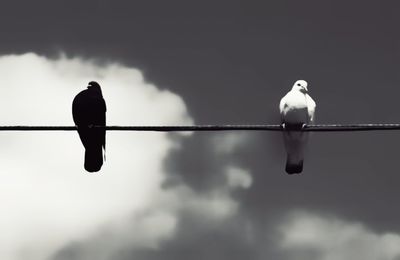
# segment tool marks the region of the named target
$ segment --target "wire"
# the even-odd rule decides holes
[[[92,128],[104,128],[108,131],[145,131],[168,132],[193,131],[231,131],[235,130],[256,131],[285,131],[281,125],[274,124],[272,125],[203,125],[181,126],[92,126]],[[400,130],[400,124],[321,124],[317,125],[306,125],[299,131],[318,132],[334,132],[341,131],[339,132],[352,131],[366,131],[389,130]],[[76,131],[78,127],[74,126],[0,126],[0,131]]]
[[[389,130],[400,130],[400,124],[322,124],[320,125],[309,125],[305,127],[304,131],[323,132],[332,132],[337,131],[335,132],[342,131],[340,132],[351,131],[368,131]]]
[[[281,125],[198,125],[196,126],[104,126],[92,126],[92,128],[104,128],[108,131],[154,131],[163,132],[186,131],[216,131],[239,130],[261,130],[278,131],[282,130]],[[74,126],[0,126],[0,131],[76,131],[78,127]]]

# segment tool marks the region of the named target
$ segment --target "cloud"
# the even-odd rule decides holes
[[[226,175],[229,186],[233,188],[245,188],[245,189],[250,187],[253,181],[251,175],[246,171],[240,168],[234,167],[229,167],[225,173]]]
[[[211,252],[207,253],[211,259],[217,259],[230,246],[239,248],[240,254],[235,253],[232,259],[237,259],[247,253],[248,241],[252,239],[251,224],[240,218],[241,204],[234,198],[233,193],[237,190],[249,189],[252,184],[252,177],[248,171],[227,161],[220,163],[218,170],[214,171],[214,175],[220,175],[221,179],[212,187],[206,190],[197,190],[181,180],[165,185],[165,189],[160,190],[148,201],[146,206],[127,215],[123,218],[111,223],[88,238],[73,242],[65,246],[54,255],[53,259],[57,260],[116,259],[175,259],[183,256],[192,259],[209,251],[206,247],[200,245],[209,244],[208,236],[215,236],[220,237],[215,243],[216,248]],[[221,156],[228,157],[232,151],[225,150],[223,154],[218,150],[218,143],[211,137],[208,144],[208,152],[217,153]],[[184,146],[178,145],[175,150],[183,150]],[[239,246],[243,241],[247,243],[245,247]],[[224,143],[225,138],[219,140]],[[171,178],[171,174],[166,176]]]
[[[289,259],[300,259],[341,260],[350,259],[359,260],[391,260],[400,259],[400,234],[392,233],[377,234],[360,223],[348,222],[332,217],[325,217],[309,213],[301,212],[296,212],[286,222],[281,225],[282,240],[280,242],[281,249],[290,254]]]
[[[239,149],[246,144],[246,142],[250,140],[250,138],[249,134],[242,132],[229,132],[223,135],[218,135],[214,136],[213,141],[215,149],[215,152],[219,154],[229,154],[233,152],[234,150]]]
[[[163,174],[163,162],[166,156],[179,142],[179,138],[171,138],[165,133],[107,132],[107,160],[99,173],[89,174],[83,170],[83,148],[76,132],[1,132],[0,137],[1,146],[0,153],[0,202],[2,215],[0,219],[0,259],[44,259],[51,256],[67,244],[87,238],[99,232],[111,223],[117,223],[142,212],[149,212],[146,218],[137,216],[135,221],[143,238],[139,244],[154,246],[162,239],[173,233],[176,223],[176,217],[165,211],[150,210],[153,200],[163,192],[160,187],[165,178]],[[51,59],[31,53],[27,54],[0,56],[0,105],[1,111],[0,120],[2,125],[72,125],[71,104],[75,95],[84,88],[90,80],[96,80],[101,84],[108,109],[107,120],[109,125],[172,124],[191,124],[192,120],[188,114],[183,100],[175,94],[157,87],[145,81],[142,74],[139,70],[114,63],[99,65],[92,61],[79,58],[65,58]]]
[[[166,186],[166,180],[171,177],[165,168],[165,162],[171,152],[184,149],[181,142],[193,138],[188,135],[169,135],[164,133],[116,132],[109,131],[107,135],[107,160],[99,173],[89,174],[83,170],[83,147],[76,132],[0,132],[0,168],[0,201],[2,216],[0,220],[0,258],[12,260],[27,259],[119,259],[121,252],[134,249],[136,255],[143,251],[161,250],[165,244],[175,240],[178,246],[189,234],[191,243],[198,239],[193,231],[212,233],[217,229],[224,237],[229,235],[222,227],[232,225],[240,209],[239,203],[232,198],[232,192],[239,189],[248,189],[252,184],[252,178],[249,172],[228,160],[221,162],[215,174],[220,175],[220,182],[212,188],[200,192],[181,180]],[[101,64],[77,57],[52,59],[32,53],[0,56],[0,71],[4,74],[0,78],[0,107],[2,111],[0,121],[2,125],[72,125],[71,103],[75,95],[86,87],[88,81],[95,80],[100,83],[107,106],[107,125],[156,125],[193,124],[193,120],[188,113],[184,101],[177,95],[146,82],[141,71],[115,63]],[[228,158],[233,151],[243,144],[246,136],[229,134],[221,139],[212,137],[207,144],[214,155]]]

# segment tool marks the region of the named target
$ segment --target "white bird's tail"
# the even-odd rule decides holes
[[[308,139],[308,133],[300,131],[302,126],[299,124],[294,125],[286,125],[286,129],[283,133],[284,140],[287,153],[287,157],[285,170],[289,174],[297,174],[302,172],[303,168],[304,153],[306,144]]]
[[[285,169],[288,174],[298,174],[302,172],[303,168],[303,162],[302,158],[301,160],[296,159],[288,154],[287,158],[286,165]]]

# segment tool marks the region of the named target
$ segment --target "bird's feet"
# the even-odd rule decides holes
[[[289,131],[301,131],[307,128],[307,124],[288,124],[282,123],[281,126],[282,130]]]

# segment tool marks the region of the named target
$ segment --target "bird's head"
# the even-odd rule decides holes
[[[303,93],[307,93],[308,91],[308,87],[307,89],[308,83],[304,80],[297,80],[293,86],[292,90],[297,90]]]
[[[95,81],[90,81],[88,84],[87,88],[90,90],[95,92],[98,93],[102,94],[101,88],[99,84]]]

